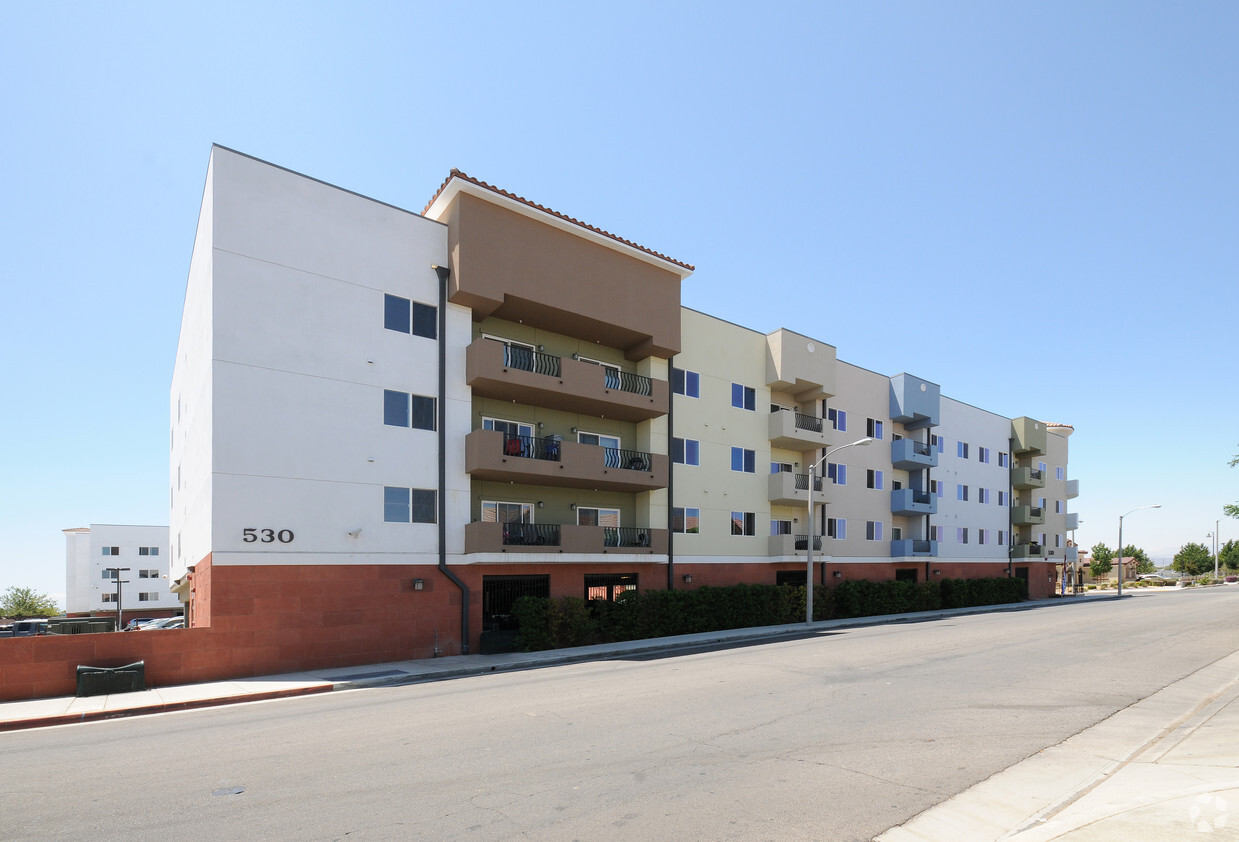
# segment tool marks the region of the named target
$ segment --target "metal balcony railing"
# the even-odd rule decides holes
[[[652,392],[652,383],[651,378],[641,375],[607,368],[606,387],[638,395],[649,396]]]
[[[794,550],[808,550],[809,535],[794,535]],[[821,537],[818,536],[813,538],[813,547],[814,551],[821,551]]]
[[[1029,506],[1028,511],[1029,516],[1035,518],[1039,518],[1043,517],[1043,510],[1041,507]]]
[[[606,447],[604,457],[604,464],[608,467],[648,472],[651,468],[652,459],[649,453],[637,451]]]
[[[809,474],[794,474],[795,489],[799,491],[807,491],[809,487]],[[819,493],[822,489],[822,477],[815,477],[814,486],[814,491]]]
[[[561,538],[560,526],[556,524],[538,524],[511,523],[503,525],[503,533],[502,544],[507,545],[538,545],[559,546]]]
[[[644,528],[636,527],[603,527],[603,546],[608,547],[650,547],[650,531]]]
[[[922,442],[911,442],[912,452],[916,455],[926,457],[931,456],[931,448],[929,444]]]
[[[823,419],[815,416],[803,414],[799,412],[795,412],[795,428],[821,433],[823,429]]]
[[[561,376],[561,358],[535,351],[529,348],[504,343],[504,366],[555,377]]]
[[[1028,469],[1028,474],[1030,479],[1035,480],[1043,480],[1043,472],[1038,469]]]
[[[504,455],[525,458],[559,461],[561,456],[561,441],[553,437],[539,437],[516,435],[507,435],[503,440],[502,445]]]

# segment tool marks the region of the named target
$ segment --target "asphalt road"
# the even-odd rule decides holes
[[[1239,648],[1238,588],[1135,595],[1126,599],[850,630],[773,643],[641,659],[589,663],[0,735],[0,837],[11,839],[350,839],[507,840],[692,839],[865,840]]]

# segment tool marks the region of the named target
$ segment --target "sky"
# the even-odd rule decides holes
[[[682,289],[683,304],[766,333],[782,326],[836,346],[839,358],[888,375],[905,371],[940,384],[944,394],[998,413],[1074,425],[1068,476],[1080,480],[1078,544],[1116,544],[1119,515],[1143,505],[1162,505],[1126,518],[1123,537],[1161,562],[1217,528],[1223,541],[1239,535],[1221,507],[1239,500],[1239,429],[1232,321],[1239,306],[1239,4],[1122,2],[582,3],[9,3],[0,32],[0,269],[0,533],[0,581],[65,598],[65,529],[94,523],[167,524],[169,389],[190,255],[211,143],[217,143],[397,206],[419,212],[453,168],[698,267]]]

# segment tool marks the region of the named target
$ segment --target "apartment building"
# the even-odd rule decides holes
[[[808,544],[814,542],[817,580],[1020,575],[1034,594],[1048,593],[1076,486],[1066,478],[1068,428],[996,415],[941,395],[939,385],[907,373],[888,376],[839,360],[830,344],[783,329],[764,334],[681,306],[680,287],[694,267],[454,171],[420,215],[372,200],[221,147],[213,147],[192,258],[171,392],[171,564],[192,624],[269,635],[276,662],[286,666],[455,654],[503,644],[515,599],[525,594],[612,599],[626,590],[805,581]],[[809,526],[810,467],[825,456],[814,483],[813,538]],[[825,449],[871,439],[833,456]]]
[[[180,608],[179,598],[169,589],[170,559],[168,553],[168,526],[93,524],[89,526],[62,530],[66,538],[66,616],[114,616],[119,608],[123,609],[126,621],[132,617],[169,616]]]

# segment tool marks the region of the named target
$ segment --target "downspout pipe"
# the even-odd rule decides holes
[[[462,595],[461,612],[461,637],[460,654],[470,654],[469,614],[470,592],[468,586],[447,567],[446,539],[447,535],[446,510],[446,451],[447,447],[446,412],[446,360],[447,352],[446,319],[448,281],[451,271],[449,267],[432,265],[439,279],[438,341],[439,352],[438,367],[438,405],[437,409],[438,445],[438,570],[460,589]]]

